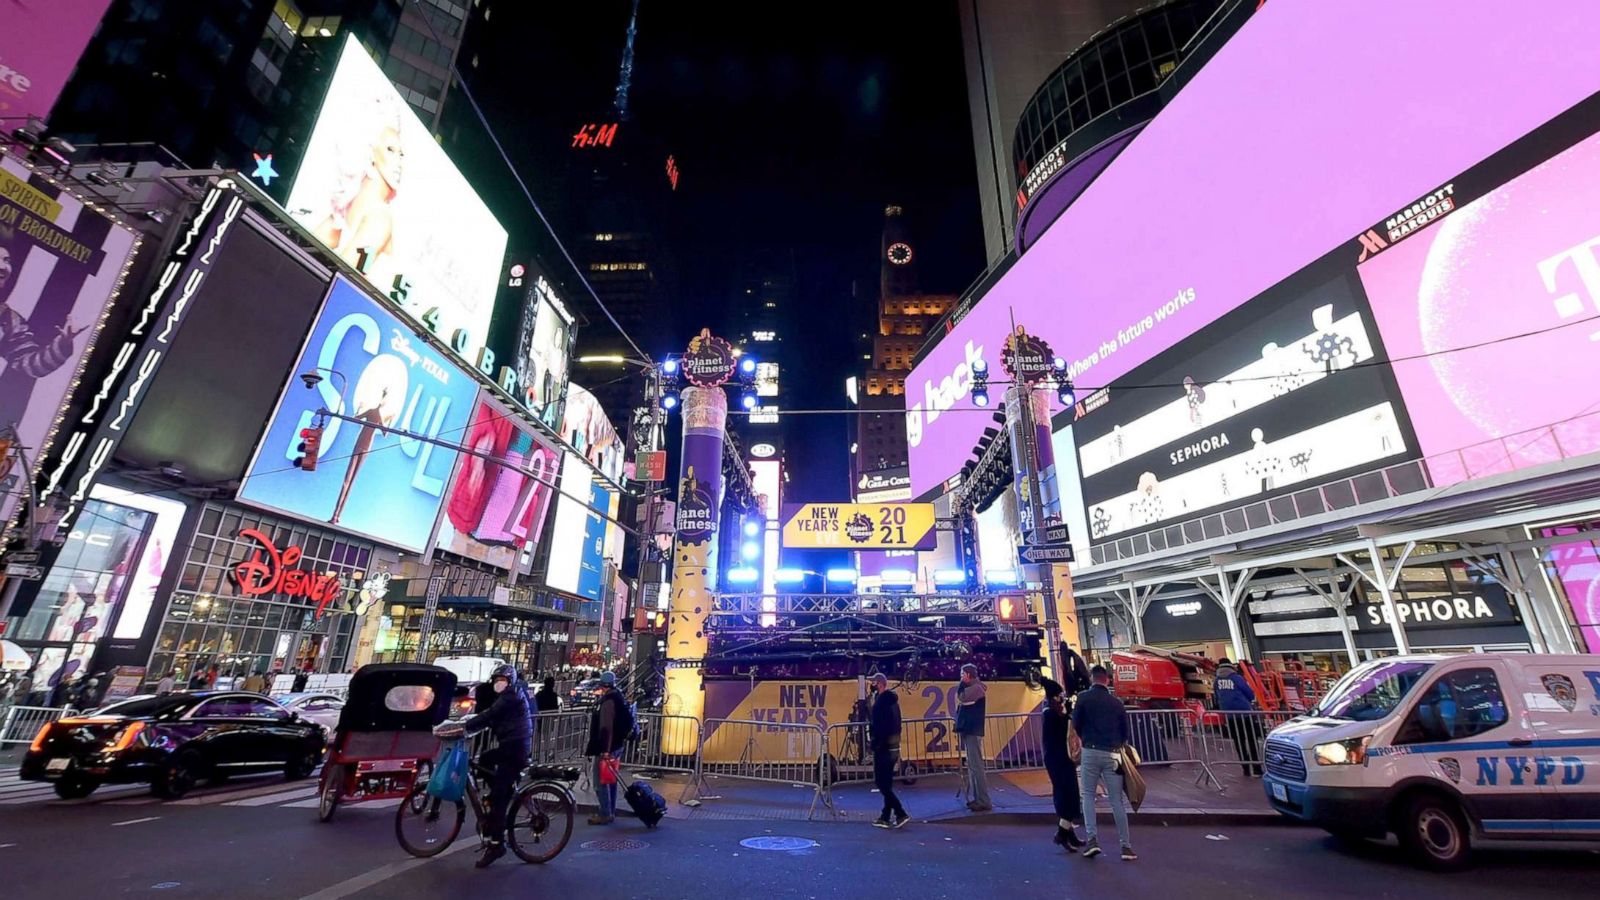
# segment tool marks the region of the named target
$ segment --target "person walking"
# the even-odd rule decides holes
[[[590,716],[590,733],[584,754],[593,758],[592,775],[599,808],[598,813],[587,820],[592,825],[604,825],[614,822],[618,788],[615,782],[607,784],[602,781],[602,770],[613,755],[624,745],[632,730],[631,711],[618,689],[614,672],[607,671],[600,674],[601,696]]]
[[[555,725],[545,721],[544,714],[559,712],[560,699],[555,687],[556,683],[554,676],[545,676],[541,687],[536,693],[534,698],[537,711],[540,715],[536,721],[536,744],[539,750],[539,757],[541,761],[549,755],[550,745],[555,736]]]
[[[909,822],[909,817],[893,788],[900,755],[901,717],[898,695],[889,689],[887,676],[880,672],[872,677],[872,700],[869,724],[869,736],[873,759],[874,782],[883,799],[883,809],[880,817],[872,823],[879,828],[900,828]]]
[[[297,693],[305,691],[308,683],[310,673],[309,669],[302,669],[293,676],[291,691]]]
[[[1242,766],[1244,777],[1258,777],[1261,773],[1257,723],[1252,713],[1257,697],[1246,679],[1227,657],[1219,661],[1213,684],[1216,706],[1223,714],[1224,726]]]
[[[959,736],[964,753],[967,773],[973,796],[967,805],[974,812],[988,811],[993,808],[987,789],[984,767],[983,739],[985,731],[986,707],[986,688],[980,679],[975,665],[966,664],[961,667],[960,683],[957,690],[957,706],[954,731]]]
[[[1129,718],[1123,703],[1109,691],[1109,671],[1102,665],[1095,665],[1090,671],[1092,686],[1076,698],[1070,720],[1082,742],[1080,771],[1081,805],[1087,841],[1081,853],[1086,859],[1101,855],[1094,802],[1097,785],[1104,784],[1116,825],[1122,859],[1130,861],[1138,859],[1131,845],[1123,791],[1123,779],[1119,769],[1120,751],[1129,739]]]
[[[1042,735],[1045,767],[1051,783],[1053,806],[1059,821],[1053,842],[1072,851],[1080,850],[1084,844],[1075,831],[1075,823],[1081,821],[1083,809],[1077,767],[1073,762],[1069,750],[1070,721],[1064,687],[1052,679],[1040,677],[1046,695],[1046,708],[1042,717]]]
[[[196,664],[188,681],[188,689],[191,691],[207,690],[207,678],[206,671],[197,664]]]
[[[516,783],[530,760],[533,729],[533,714],[525,685],[512,665],[502,663],[493,670],[489,684],[497,697],[488,709],[465,720],[462,725],[468,735],[488,728],[493,734],[497,743],[479,755],[479,764],[492,770],[489,786],[488,815],[484,827],[486,842],[483,853],[475,865],[479,868],[486,867],[505,854],[504,840],[507,814],[515,793]]]
[[[170,670],[158,681],[156,692],[158,695],[163,696],[173,693],[176,685],[176,670]]]

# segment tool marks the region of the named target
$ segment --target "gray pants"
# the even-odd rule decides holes
[[[1123,777],[1115,765],[1116,754],[1084,747],[1079,772],[1081,799],[1083,809],[1086,835],[1090,840],[1097,840],[1097,824],[1095,810],[1096,785],[1104,782],[1121,845],[1130,846],[1128,821],[1123,792]]]
[[[992,805],[987,789],[984,767],[983,735],[963,734],[960,739],[965,755],[966,766],[973,797],[971,802],[977,806],[988,807]]]

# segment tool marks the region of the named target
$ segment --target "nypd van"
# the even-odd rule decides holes
[[[1314,710],[1271,731],[1264,748],[1266,794],[1275,810],[1346,838],[1380,838],[1391,832],[1414,861],[1437,869],[1464,865],[1473,839],[1600,839],[1600,655],[1487,654],[1397,656],[1365,663],[1341,678]]]

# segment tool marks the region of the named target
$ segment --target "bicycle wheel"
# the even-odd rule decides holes
[[[426,784],[418,784],[402,801],[396,811],[395,826],[396,836],[403,849],[411,855],[424,858],[434,856],[444,851],[458,835],[465,818],[465,803],[461,801],[450,803],[428,796]]]
[[[574,817],[574,802],[565,790],[553,785],[540,783],[529,786],[518,793],[508,813],[508,843],[517,856],[527,863],[540,864],[555,858],[565,847],[572,833]]]

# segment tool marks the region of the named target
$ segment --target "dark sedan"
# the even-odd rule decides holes
[[[196,692],[135,699],[112,705],[90,715],[67,718],[48,724],[39,732],[23,760],[19,775],[22,780],[53,782],[57,795],[68,799],[87,796],[102,784],[149,783],[157,796],[171,799],[184,795],[201,779],[220,781],[231,775],[281,769],[289,780],[309,777],[321,760],[325,740],[320,726],[302,719],[263,695],[239,692]]]

